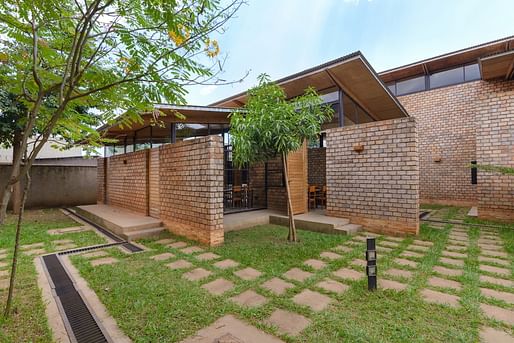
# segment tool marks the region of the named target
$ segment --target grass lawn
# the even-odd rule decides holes
[[[366,280],[342,281],[352,287],[341,295],[326,292],[314,285],[339,268],[349,266],[352,259],[364,257],[364,243],[357,244],[352,252],[342,254],[343,258],[327,263],[327,267],[318,272],[303,266],[303,262],[348,241],[351,237],[327,235],[299,230],[299,244],[286,243],[287,230],[283,227],[268,225],[226,234],[223,247],[209,249],[215,253],[242,263],[238,269],[251,266],[264,274],[252,281],[244,281],[232,274],[233,270],[219,270],[212,265],[215,261],[203,262],[178,250],[158,244],[153,240],[140,241],[152,251],[130,255],[124,254],[116,249],[110,249],[110,254],[121,260],[117,264],[92,267],[88,261],[79,255],[73,256],[72,260],[124,332],[136,342],[178,342],[226,314],[233,314],[249,323],[290,342],[477,342],[480,326],[486,325],[501,328],[513,334],[513,328],[484,317],[479,309],[479,303],[487,303],[512,309],[512,305],[481,296],[479,288],[478,258],[479,250],[476,244],[480,229],[469,227],[470,244],[461,276],[447,278],[460,282],[463,286],[461,291],[443,290],[461,297],[461,306],[457,308],[427,303],[419,296],[419,291],[427,287],[427,279],[436,274],[432,270],[447,243],[451,225],[439,231],[423,223],[419,239],[432,241],[435,245],[421,258],[412,258],[419,262],[418,267],[410,270],[415,274],[411,279],[395,279],[409,285],[405,291],[380,290],[372,293],[366,292]],[[303,333],[294,338],[280,334],[262,322],[277,308],[299,313],[310,319],[311,323]],[[277,296],[258,285],[274,277],[279,277],[293,266],[313,272],[314,276],[301,283],[293,282],[296,286],[281,296]],[[314,312],[307,307],[297,305],[290,298],[307,288],[329,295],[334,301],[325,311]],[[212,272],[211,276],[196,283],[182,279],[184,271],[168,269],[165,265],[180,258]],[[257,308],[240,307],[228,299],[249,289],[253,290],[269,299],[266,304]],[[212,296],[199,286],[221,277],[232,281],[236,287],[221,296]],[[379,276],[393,264],[392,260],[400,255],[414,238],[405,238],[390,253],[379,255]],[[514,256],[514,226],[507,226],[499,230],[507,251]],[[457,208],[440,208],[445,219],[459,218],[465,210]],[[148,257],[164,252],[172,252],[176,257],[168,261],[154,261]],[[164,234],[161,238],[174,236]],[[358,270],[363,267],[351,267]]]
[[[35,267],[33,261],[34,257],[28,256],[22,253],[19,258],[15,296],[13,305],[14,315],[8,320],[3,320],[3,311],[7,295],[7,290],[0,290],[0,303],[1,307],[0,324],[0,342],[52,342],[51,334],[47,324],[45,310],[40,291],[37,285],[37,279]],[[43,242],[45,250],[49,252],[55,251],[55,246],[51,241],[62,239],[71,239],[78,246],[84,246],[105,243],[104,239],[91,231],[58,235],[48,235],[46,230],[81,225],[65,216],[59,209],[50,210],[32,210],[26,211],[25,219],[22,230],[21,245]],[[0,226],[0,249],[8,249],[7,258],[2,262],[10,262],[14,248],[15,225],[16,217],[11,215],[7,219],[5,225]]]

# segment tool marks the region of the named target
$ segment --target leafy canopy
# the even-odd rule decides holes
[[[323,101],[313,88],[308,88],[303,95],[288,101],[284,90],[278,85],[270,81],[269,75],[261,74],[258,78],[259,84],[248,91],[248,99],[246,105],[240,110],[231,115],[231,126],[230,133],[233,144],[234,158],[234,163],[239,166],[268,160],[277,156],[281,156],[297,150],[302,146],[305,140],[316,139],[320,133],[322,123],[330,120],[333,115],[333,109],[329,106],[323,105]]]

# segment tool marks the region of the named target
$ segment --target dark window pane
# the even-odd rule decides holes
[[[436,73],[430,75],[430,88],[435,88],[464,82],[464,70],[462,66],[457,68],[448,70]]]
[[[397,94],[395,95],[401,95],[416,92],[425,90],[425,78],[425,76],[418,77],[402,81],[397,82],[396,84],[396,88]]]
[[[332,128],[339,127],[339,104],[337,103],[335,103],[330,105],[334,111],[331,121],[323,123],[321,127],[322,127],[322,130],[324,130]]]
[[[208,135],[208,124],[202,124],[176,123],[176,140],[179,141]]]
[[[391,92],[395,95],[396,95],[396,86],[395,82],[391,82],[393,83],[388,83],[387,86]]]
[[[465,71],[465,81],[479,80],[481,78],[478,64],[471,64],[473,65],[468,65],[464,67]]]

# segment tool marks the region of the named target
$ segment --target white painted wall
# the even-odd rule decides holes
[[[47,142],[43,147],[39,153],[37,159],[53,158],[76,157],[82,157],[82,147],[74,147],[68,150],[61,150],[53,148],[52,145],[57,145],[59,144],[55,139],[51,142]],[[0,147],[0,163],[12,163],[12,148],[6,149]],[[33,145],[29,145],[29,151],[31,151]],[[64,143],[60,143],[61,145]]]

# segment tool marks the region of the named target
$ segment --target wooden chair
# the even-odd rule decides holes
[[[326,186],[323,186],[321,191],[317,198],[317,201],[321,206],[326,208]]]
[[[309,209],[314,208],[316,208],[317,204],[317,197],[316,190],[316,186],[312,185],[310,185],[308,189],[308,197]]]

